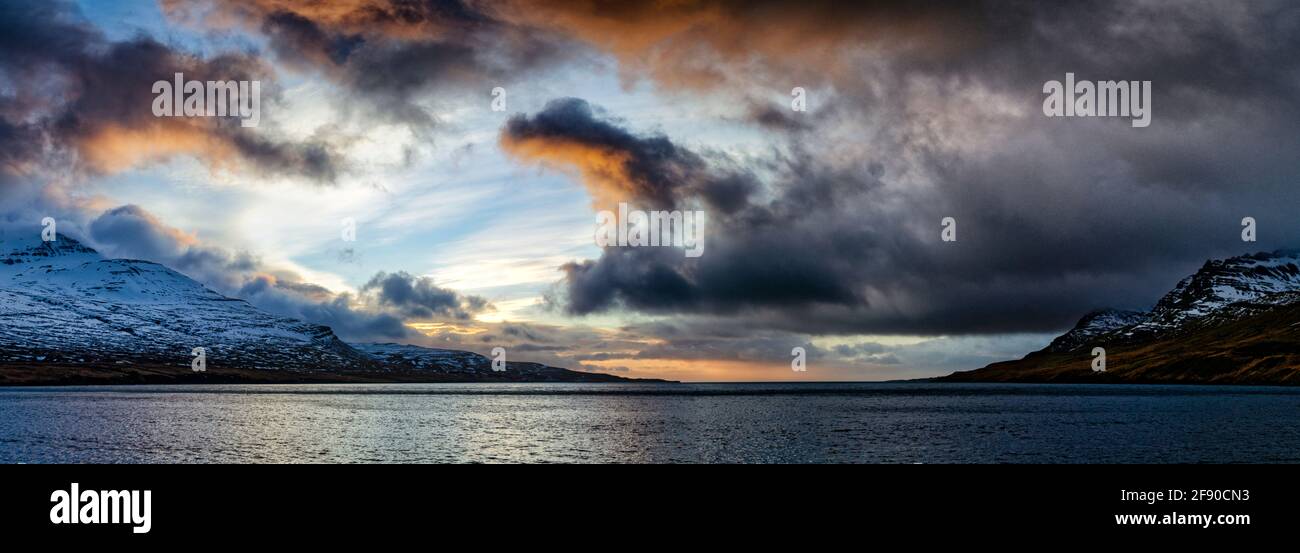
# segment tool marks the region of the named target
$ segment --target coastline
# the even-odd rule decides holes
[[[269,384],[330,384],[349,383],[368,384],[391,383],[632,383],[678,383],[674,381],[653,379],[630,379],[602,373],[567,371],[566,378],[544,379],[512,376],[509,371],[487,375],[474,375],[435,373],[424,371],[358,371],[338,372],[208,367],[206,372],[194,372],[188,367],[149,365],[114,366],[40,365],[0,365],[0,387],[116,385]]]

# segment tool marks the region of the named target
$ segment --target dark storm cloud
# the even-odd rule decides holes
[[[5,179],[4,175],[14,176],[25,172],[26,166],[39,155],[41,147],[41,136],[39,130],[30,125],[22,124],[15,124],[0,118],[0,179]]]
[[[0,75],[8,86],[0,93],[0,142],[21,131],[25,149],[7,149],[5,165],[12,168],[18,161],[12,158],[21,154],[29,164],[62,164],[69,159],[56,156],[74,153],[76,166],[93,173],[115,172],[139,163],[181,154],[194,155],[215,167],[242,163],[268,174],[299,175],[330,182],[339,171],[339,160],[325,141],[302,144],[279,140],[218,118],[182,118],[154,117],[152,85],[157,80],[170,80],[177,71],[194,80],[267,80],[268,70],[258,60],[246,54],[221,54],[206,59],[187,54],[144,35],[115,43],[85,22],[72,5],[57,1],[7,3],[0,7]]]
[[[300,68],[317,70],[340,85],[377,116],[423,128],[434,123],[434,117],[421,102],[433,94],[473,90],[486,96],[494,87],[508,85],[575,55],[575,51],[562,36],[533,26],[506,23],[491,13],[490,5],[452,0],[363,0],[325,4],[307,0],[240,0],[225,2],[169,0],[162,3],[170,16],[184,19],[198,12],[205,25],[222,26],[234,21],[239,27],[266,35],[279,61]]]
[[[685,197],[710,208],[707,255],[697,260],[685,260],[679,250],[656,248],[607,248],[599,261],[572,262],[560,268],[566,273],[565,303],[569,311],[581,314],[604,310],[619,305],[646,311],[736,311],[752,304],[795,307],[814,304],[865,305],[865,301],[844,273],[853,267],[826,253],[855,242],[849,235],[840,242],[825,234],[824,220],[804,217],[810,211],[833,207],[837,200],[835,177],[807,174],[785,190],[784,201],[765,206],[750,204],[748,198],[755,186],[748,175],[728,173],[662,136],[639,137],[595,115],[585,102],[573,99],[554,102],[533,118],[513,118],[502,133],[507,149],[524,158],[578,165],[595,196],[653,207],[677,208]]]
[[[278,11],[268,14],[264,19],[262,31],[269,37],[273,51],[286,63],[305,65],[323,62],[334,64],[343,64],[355,49],[364,43],[364,38],[359,35],[337,34],[332,36],[310,19],[288,11]]]
[[[697,200],[718,211],[730,213],[740,208],[755,188],[752,176],[741,172],[731,172],[716,166],[723,160],[710,158],[679,146],[667,137],[660,135],[642,136],[631,133],[613,121],[597,115],[588,102],[573,97],[550,101],[544,110],[532,116],[519,115],[511,118],[501,134],[501,144],[509,152],[523,159],[576,167],[582,174],[583,180],[602,207],[610,208],[620,202],[637,202],[636,208],[676,209],[684,199]]]
[[[808,113],[752,109],[752,121],[786,141],[778,154],[752,159],[741,173],[734,158],[690,151],[668,137],[639,135],[615,119],[568,99],[532,117],[513,119],[502,133],[502,144],[519,159],[575,168],[598,200],[610,191],[630,202],[708,209],[705,255],[692,260],[669,248],[606,248],[599,260],[570,263],[552,302],[576,314],[626,309],[650,313],[732,317],[756,328],[823,334],[862,333],[956,334],[1054,331],[1068,326],[1089,309],[1106,306],[1145,308],[1206,259],[1300,244],[1300,221],[1291,214],[1300,192],[1300,59],[1300,8],[1289,3],[1190,3],[1173,5],[1096,2],[974,4],[933,21],[934,26],[967,30],[944,37],[939,51],[882,45],[875,56],[858,56],[849,42],[813,64],[828,69],[857,64],[858,72],[825,72],[814,82]],[[1127,119],[1043,117],[1041,85],[1068,72],[1088,80],[1151,80],[1154,88],[1152,127],[1135,130]],[[761,71],[735,73],[723,84],[748,97],[790,85]],[[705,198],[701,182],[727,182],[746,182],[725,211]],[[1254,216],[1268,230],[1256,244],[1240,242],[1240,219]],[[940,242],[940,219],[951,216],[958,220],[958,242]],[[686,58],[656,59],[655,79]],[[769,70],[800,57],[765,57]],[[637,58],[634,49],[620,52],[621,58]]]
[[[636,136],[615,124],[596,117],[588,103],[575,97],[550,102],[543,111],[531,117],[517,116],[510,119],[502,135],[504,147],[523,156],[545,159],[553,156],[563,162],[574,156],[603,158],[604,162],[588,173],[586,179],[596,195],[613,194],[650,203],[645,207],[674,208],[680,189],[700,180],[700,173],[705,167],[702,159],[690,151],[680,148],[665,136]]]
[[[394,310],[406,318],[417,319],[451,318],[462,320],[470,319],[474,314],[484,311],[488,306],[487,301],[477,296],[463,296],[452,290],[436,286],[432,278],[426,277],[418,277],[400,271],[393,273],[379,272],[360,289],[364,293],[372,293],[380,306]]]

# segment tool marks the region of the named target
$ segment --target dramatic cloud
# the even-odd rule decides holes
[[[757,327],[822,334],[1043,332],[1063,328],[1097,306],[1146,307],[1172,284],[1210,257],[1292,245],[1300,236],[1300,225],[1279,198],[1295,199],[1300,163],[1289,152],[1300,146],[1298,63],[1291,57],[1300,16],[1295,9],[1215,7],[1173,10],[1178,26],[1164,26],[1145,8],[1051,12],[1027,6],[1001,15],[992,26],[1009,34],[982,36],[973,50],[950,54],[942,64],[902,55],[864,66],[864,73],[845,77],[807,113],[750,109],[756,123],[786,139],[776,154],[745,159],[694,152],[664,136],[640,135],[577,100],[557,101],[535,116],[512,119],[502,132],[501,145],[518,158],[575,170],[601,207],[616,198],[653,206],[710,207],[705,256],[694,260],[660,248],[607,248],[599,260],[571,262],[554,301],[576,314],[625,309],[651,313],[736,316]],[[1121,119],[1049,119],[1040,112],[1042,82],[1062,78],[1067,70],[1094,79],[1151,79],[1155,84],[1153,127],[1137,130]],[[1239,79],[1206,79],[1201,60],[1247,59],[1268,59],[1256,74],[1234,69]],[[1107,64],[1100,50],[1075,48],[1099,36],[1130,44],[1121,63]],[[1272,233],[1259,243],[1242,244],[1239,223],[1244,215],[1266,222]],[[742,183],[725,210],[705,193],[714,182]],[[940,219],[958,220],[958,242],[940,242]],[[1217,51],[1189,57],[1178,45],[1205,47],[1207,35]]]
[[[0,93],[0,145],[22,142],[22,147],[6,149],[3,160],[6,170],[73,163],[88,173],[113,172],[180,154],[197,156],[212,167],[231,168],[242,164],[267,174],[302,176],[319,181],[333,181],[339,170],[337,156],[327,142],[296,143],[277,140],[226,117],[156,117],[153,113],[153,83],[184,72],[187,80],[265,80],[264,95],[273,94],[268,67],[247,54],[221,54],[206,59],[188,54],[144,36],[121,42],[110,41],[81,18],[72,6],[60,1],[26,3],[7,3],[0,7],[0,81],[7,83]]]
[[[822,215],[836,205],[834,177],[804,174],[782,190],[788,200],[765,206],[749,204],[749,194],[755,187],[749,175],[730,173],[663,137],[639,137],[594,116],[594,112],[579,100],[556,101],[535,117],[513,119],[503,132],[502,145],[519,157],[572,165],[581,173],[595,195],[610,203],[621,201],[664,209],[701,204],[711,208],[705,257],[688,259],[679,251],[660,248],[607,248],[599,261],[574,262],[562,267],[567,275],[563,298],[569,311],[580,314],[604,310],[620,304],[633,309],[660,312],[734,312],[751,307],[769,306],[802,309],[822,304],[848,309],[867,307],[865,292],[854,283],[858,268],[835,254],[836,242]]]
[[[620,202],[640,201],[642,208],[674,208],[684,198],[701,198],[712,207],[730,212],[743,203],[753,185],[742,175],[715,173],[705,158],[678,146],[665,136],[637,136],[607,120],[597,118],[589,104],[581,99],[570,98],[551,102],[545,110],[531,117],[519,116],[511,118],[502,134],[501,147],[520,159],[538,161],[555,166],[576,168],[601,209],[612,209]]]
[[[504,86],[573,56],[575,50],[555,33],[524,25],[507,24],[490,13],[487,5],[456,0],[363,0],[323,3],[310,0],[241,0],[214,2],[203,0],[163,0],[163,6],[170,17],[215,28],[238,28],[265,35],[278,59],[291,67],[319,71],[374,109],[372,115],[421,127],[431,125],[436,117],[424,106],[433,94],[472,89],[485,96],[496,86]]]
[[[508,0],[496,4],[494,12],[509,22],[561,31],[618,57],[628,78],[647,76],[669,87],[703,89],[733,85],[742,80],[769,79],[785,83],[797,82],[808,84],[849,77],[861,69],[852,56],[883,54],[936,61],[995,31],[980,27],[992,13],[974,2],[919,2],[903,0],[863,2],[760,0],[689,0],[673,2],[602,2],[559,0]]]

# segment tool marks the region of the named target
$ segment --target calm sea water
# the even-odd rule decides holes
[[[1300,389],[1193,386],[1142,386],[871,383],[867,384],[450,384],[151,386],[50,388],[0,388],[0,462],[38,462],[730,462],[979,463],[1300,462]]]

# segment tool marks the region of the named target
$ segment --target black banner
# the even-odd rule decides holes
[[[1003,533],[1011,539],[1029,532],[1067,532],[1078,539],[1141,537],[1192,540],[1249,537],[1286,530],[1294,525],[1296,485],[1284,466],[969,466],[626,466],[486,467],[482,466],[90,465],[13,465],[2,468],[7,491],[0,518],[11,533],[57,539],[86,538],[131,544],[210,536],[219,541],[266,535],[312,542],[345,536],[420,536],[432,531],[454,534],[508,528],[551,536],[558,528],[654,528],[660,540],[684,527],[708,528],[710,524],[746,524],[749,532],[777,533],[786,541],[816,526],[820,536],[936,536],[934,532]],[[118,522],[111,521],[112,504],[119,505]],[[118,502],[135,496],[135,503]]]

